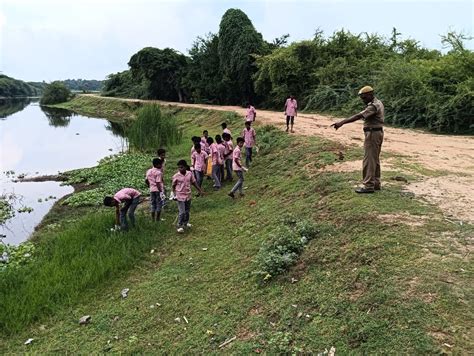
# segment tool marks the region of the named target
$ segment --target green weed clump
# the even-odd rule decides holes
[[[29,242],[25,242],[17,246],[8,244],[0,244],[0,272],[6,269],[15,269],[25,265],[30,262],[34,255],[35,247],[33,243]]]
[[[288,216],[283,219],[284,225],[280,226],[270,237],[271,238],[263,243],[255,259],[256,270],[252,273],[256,275],[259,282],[267,281],[287,271],[297,261],[305,246],[308,242],[316,237],[318,233],[318,229],[316,225],[306,220],[298,220],[292,216]]]
[[[14,215],[14,211],[10,203],[9,202],[8,197],[4,196],[0,196],[0,224],[4,224],[3,223]]]
[[[145,170],[150,167],[152,158],[148,155],[140,153],[130,153],[110,156],[99,161],[99,165],[95,167],[76,170],[68,173],[68,180],[64,184],[84,184],[91,187],[91,189],[80,191],[67,198],[63,203],[72,206],[88,206],[101,205],[105,195],[111,195],[122,188],[127,187],[131,187],[143,192],[147,190],[144,181]]]
[[[172,115],[163,115],[159,106],[160,105],[147,105],[138,110],[137,118],[128,130],[127,134],[130,146],[144,152],[151,152],[160,147],[167,147],[180,143],[182,138],[182,129],[179,128],[176,118]]]

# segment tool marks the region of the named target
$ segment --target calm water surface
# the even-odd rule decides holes
[[[11,196],[16,215],[0,227],[0,234],[6,235],[5,243],[17,244],[27,239],[56,201],[74,190],[69,186],[62,186],[57,182],[35,182],[15,183],[11,181],[20,175],[28,177],[55,174],[73,169],[93,166],[103,157],[126,150],[127,143],[119,126],[105,120],[81,116],[65,110],[42,108],[35,102],[22,100],[18,101],[0,101],[0,195]],[[34,209],[30,212],[17,212],[25,207]]]

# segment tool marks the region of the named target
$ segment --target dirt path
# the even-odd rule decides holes
[[[445,172],[443,176],[435,178],[428,176],[423,177],[422,181],[407,185],[407,189],[431,202],[436,204],[448,215],[452,218],[474,223],[474,136],[437,135],[417,130],[386,127],[383,150],[407,156],[407,163],[420,164],[429,170]],[[295,134],[304,135],[317,135],[340,142],[344,144],[362,146],[363,142],[362,121],[346,125],[337,131],[329,127],[337,118],[315,114],[307,114],[303,113],[296,118],[295,127]],[[235,106],[221,106],[155,101],[162,105],[166,105],[224,111],[233,111],[244,116],[245,109]],[[262,123],[275,125],[284,129],[284,118],[283,111],[279,112],[264,110],[257,110],[257,121]],[[139,101],[151,102],[146,100],[106,98],[112,100]]]

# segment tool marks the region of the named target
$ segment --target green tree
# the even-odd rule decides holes
[[[223,101],[233,104],[241,104],[246,101],[255,101],[255,96],[252,78],[256,71],[254,55],[262,54],[264,47],[264,42],[261,34],[256,31],[252,23],[245,13],[238,9],[228,9],[221,19],[218,36],[219,40],[218,44],[219,66],[222,77],[222,97]]]
[[[43,95],[40,100],[40,104],[43,105],[54,104],[63,102],[68,101],[71,96],[71,92],[63,83],[58,81],[54,81],[46,86],[44,90]]]
[[[170,48],[161,49],[150,47],[146,47],[133,55],[128,63],[130,67],[132,75],[139,80],[144,82],[147,89],[147,97],[153,99],[158,99],[185,102],[185,93],[183,83],[183,79],[187,64],[186,56]]]

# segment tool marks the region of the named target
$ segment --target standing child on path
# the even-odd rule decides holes
[[[247,105],[247,109],[246,116],[245,118],[246,122],[254,122],[256,118],[256,112],[255,107],[249,103]]]
[[[214,190],[219,190],[221,187],[221,183],[219,177],[219,173],[220,169],[219,164],[219,153],[217,145],[211,137],[207,137],[207,142],[209,146],[212,165],[212,178],[214,181]]]
[[[105,197],[103,202],[105,206],[114,207],[116,208],[116,215],[115,213],[116,221],[116,228],[120,227],[123,230],[128,230],[127,211],[132,227],[136,226],[135,225],[135,210],[139,203],[140,192],[132,188],[123,188],[114,195],[114,197],[108,196]],[[121,209],[120,204],[124,203]]]
[[[191,185],[194,185],[201,196],[203,192],[196,182],[194,175],[187,169],[189,168],[185,160],[180,160],[177,165],[178,167],[178,172],[172,177],[172,189],[177,201],[179,214],[178,216],[177,233],[183,233],[185,226],[189,228],[193,226],[189,222],[190,218],[191,198]]]
[[[242,133],[242,136],[244,139],[246,150],[246,165],[250,167],[250,163],[252,160],[253,147],[255,146],[256,142],[256,134],[255,130],[251,127],[251,123],[252,122],[248,121],[245,123],[245,127]]]
[[[232,198],[236,197],[235,196],[235,192],[239,191],[241,196],[243,196],[243,185],[244,179],[243,172],[248,170],[246,167],[242,166],[241,157],[241,149],[245,143],[244,138],[240,137],[237,140],[237,145],[233,152],[233,160],[232,167],[238,178],[238,180],[228,195]]]
[[[227,172],[226,180],[228,181],[232,181],[232,159],[233,161],[232,154],[234,149],[233,147],[233,143],[231,139],[231,135],[227,133],[224,133],[223,136],[225,149],[224,154],[226,172]]]
[[[291,123],[291,133],[293,133],[294,118],[297,116],[297,102],[294,96],[290,94],[290,97],[286,100],[284,108],[284,113],[286,116],[286,132],[288,132],[289,126]]]
[[[163,199],[162,200],[163,188],[162,163],[161,159],[155,157],[152,162],[153,167],[149,169],[146,173],[146,180],[148,184],[150,192],[151,208],[151,216],[153,221],[160,221],[160,217]]]
[[[191,167],[193,167],[194,171],[195,178],[198,186],[201,188],[205,172],[207,165],[208,155],[201,147],[200,143],[196,143],[194,147],[194,151],[191,156]]]

